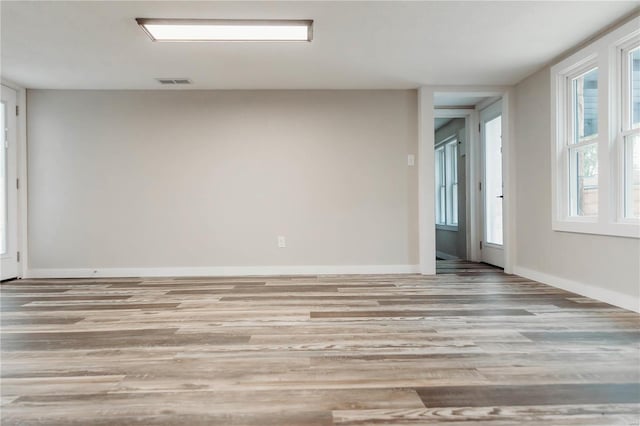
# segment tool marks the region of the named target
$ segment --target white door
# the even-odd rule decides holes
[[[480,112],[480,117],[482,164],[482,171],[480,191],[482,224],[481,245],[481,261],[504,268],[503,225],[503,174],[502,151],[502,101],[493,104]]]
[[[3,280],[18,277],[18,271],[17,234],[18,236],[17,169],[16,98],[16,91],[4,86],[0,86],[1,105],[0,110],[0,129],[2,129],[2,147],[0,157],[0,253],[1,262],[0,277]]]

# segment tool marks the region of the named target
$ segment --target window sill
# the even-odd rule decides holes
[[[436,230],[450,231],[454,231],[457,232],[458,230],[458,226],[450,225],[446,225],[436,224]]]
[[[633,238],[640,239],[640,224],[634,223],[606,223],[579,221],[564,221],[554,220],[552,226],[553,231],[588,234],[597,235],[619,237]]]

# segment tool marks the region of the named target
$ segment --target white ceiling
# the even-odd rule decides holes
[[[119,89],[162,89],[154,77],[185,77],[194,80],[191,89],[272,89],[285,88],[328,89],[413,88],[427,84],[450,85],[472,85],[515,84],[561,53],[581,42],[630,12],[638,5],[638,1],[516,2],[400,2],[272,2],[100,1],[41,2],[1,1],[1,69],[3,77],[30,88]],[[136,17],[159,18],[314,19],[314,40],[310,43],[152,43],[135,22]]]

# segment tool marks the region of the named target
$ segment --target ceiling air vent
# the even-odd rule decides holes
[[[165,85],[181,85],[192,84],[192,82],[190,79],[182,78],[158,78],[156,79],[160,84]]]

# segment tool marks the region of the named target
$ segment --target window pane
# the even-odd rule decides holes
[[[572,205],[571,208],[571,214],[575,216],[594,216],[598,214],[598,168],[597,143],[570,150],[570,188]]]
[[[457,147],[457,141],[454,141],[454,142],[450,144],[450,148],[451,170],[451,175],[452,183],[457,183],[458,179],[457,172],[458,174],[458,170],[457,164],[458,160]]]
[[[573,115],[573,126],[574,132],[573,143],[578,143],[584,140],[597,136],[598,130],[598,119],[597,115],[598,101],[598,69],[596,68],[573,80],[572,91]]]
[[[457,145],[457,140],[451,144],[451,225],[458,225],[458,177],[457,175],[458,171],[457,162],[458,164]]]
[[[446,145],[446,164],[447,170],[446,174],[447,200],[447,224],[455,226],[458,222],[457,217],[457,140],[454,140]]]
[[[640,218],[640,135],[636,134],[627,137],[625,141],[625,207],[626,217],[633,218]]]
[[[442,224],[446,223],[445,208],[446,204],[445,169],[445,165],[444,148],[438,148],[435,152],[435,169],[436,177],[435,175],[436,195],[436,224]]]
[[[445,208],[446,202],[446,189],[443,185],[439,189],[439,218],[438,223],[441,224],[446,224],[446,212]]]
[[[629,52],[630,78],[630,91],[631,89],[630,98],[631,105],[630,107],[632,128],[640,127],[640,47],[639,47]]]
[[[452,186],[452,211],[451,213],[452,217],[451,224],[453,225],[457,225],[458,223],[458,186],[455,182]]]
[[[2,142],[0,149],[0,254],[7,254],[7,212],[8,204],[7,177],[6,158],[5,135],[6,119],[5,115],[6,111],[4,103],[0,103],[0,129],[2,137],[0,139]]]

